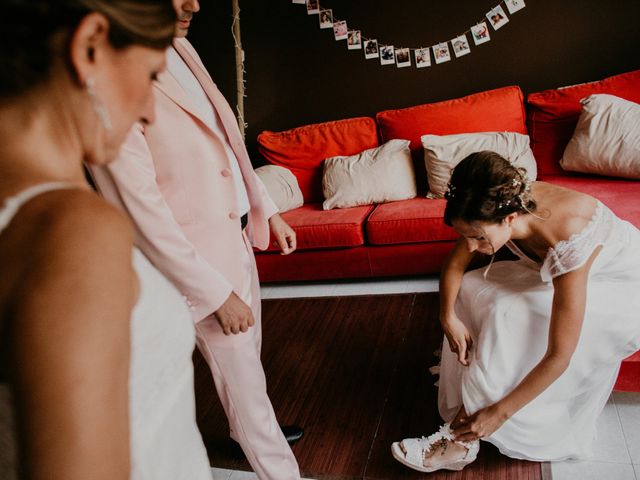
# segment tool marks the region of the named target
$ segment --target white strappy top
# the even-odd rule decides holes
[[[129,387],[130,438],[132,469],[131,480],[211,480],[211,471],[201,436],[196,426],[192,355],[195,344],[195,331],[189,311],[178,291],[149,262],[135,247],[132,253],[132,263],[138,276],[141,292],[131,316],[131,357]],[[16,480],[18,457],[13,408],[10,385],[0,385],[0,480]],[[10,223],[24,204],[42,193],[59,189],[78,188],[72,184],[55,182],[33,186],[6,200],[0,211],[0,234]]]
[[[594,213],[587,225],[579,232],[572,235],[566,240],[559,241],[553,246],[549,248],[541,264],[536,262],[527,255],[512,241],[507,241],[506,246],[523,261],[528,262],[540,269],[541,280],[548,283],[556,277],[580,268],[587,262],[596,248],[606,243],[612,234],[615,222],[619,220],[608,207],[597,200]]]

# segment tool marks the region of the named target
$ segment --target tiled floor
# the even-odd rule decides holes
[[[594,457],[589,461],[552,463],[550,468],[552,480],[599,480],[605,478],[620,480],[640,480],[640,393],[614,392],[599,419],[598,434],[594,449]],[[423,292],[438,291],[438,277],[426,277],[424,278],[404,278],[388,280],[345,281],[339,282],[320,282],[286,285],[267,284],[262,287],[262,298],[284,298],[376,294]],[[250,480],[258,478],[252,473],[212,468],[213,480]]]

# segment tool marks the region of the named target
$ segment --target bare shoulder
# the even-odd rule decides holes
[[[21,272],[20,281],[14,291],[13,299],[16,307],[30,317],[40,310],[48,310],[54,307],[66,311],[66,316],[89,315],[119,298],[130,308],[135,280],[131,262],[133,239],[133,231],[128,219],[92,192],[78,189],[52,192],[44,194],[25,205],[19,222],[15,222],[16,231],[11,232],[17,241],[12,247],[18,257],[29,258],[29,266]],[[80,301],[64,304],[59,301],[64,298],[68,300],[71,295]],[[38,296],[31,294],[38,291]]]
[[[63,247],[68,245],[66,240],[84,243],[87,247],[97,242],[98,245],[112,241],[133,244],[133,229],[128,219],[114,207],[110,205],[99,197],[93,192],[78,189],[50,193],[47,198],[33,200],[33,213],[40,217],[39,225],[42,230],[41,233],[50,237],[49,240],[61,241]]]
[[[584,193],[555,185],[541,182],[537,182],[540,194],[539,209],[545,211],[547,215],[546,222],[553,233],[552,238],[556,241],[564,240],[580,232],[588,225],[596,211],[597,201],[594,197]]]

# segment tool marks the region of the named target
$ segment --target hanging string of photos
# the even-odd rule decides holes
[[[334,36],[336,41],[347,40],[347,46],[349,50],[363,50],[366,59],[380,59],[381,65],[390,65],[394,64],[399,68],[412,66],[411,53],[412,51],[416,68],[428,67],[432,65],[430,50],[432,51],[435,64],[440,64],[452,60],[451,49],[456,59],[468,54],[472,51],[466,34],[471,34],[475,47],[491,40],[488,24],[496,31],[510,21],[502,6],[503,2],[511,16],[526,6],[524,0],[503,0],[496,6],[487,12],[483,18],[464,32],[450,40],[427,47],[411,48],[397,47],[379,42],[375,39],[365,37],[360,30],[354,29],[347,26],[347,21],[335,18],[331,9],[321,7],[319,0],[291,0],[295,4],[304,4],[309,15],[315,14],[319,15],[319,25],[321,29],[333,29]]]

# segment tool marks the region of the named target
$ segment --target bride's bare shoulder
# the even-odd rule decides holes
[[[562,240],[567,239],[572,235],[580,232],[588,225],[596,211],[597,200],[590,195],[560,186],[542,182],[535,182],[533,189],[538,211],[544,213],[549,227],[553,232],[556,240]]]

